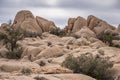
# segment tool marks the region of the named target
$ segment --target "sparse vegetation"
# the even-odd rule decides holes
[[[22,32],[24,37],[37,37],[37,36],[41,38],[41,34],[34,32],[29,32],[21,29],[21,33]]]
[[[4,31],[5,32],[0,32],[0,40],[4,40],[4,43],[6,47],[8,50],[8,56],[7,54],[8,58],[17,59],[21,58],[22,50],[22,48],[21,47],[17,45],[17,41],[22,40],[23,39],[23,35],[24,34],[20,33],[20,31],[14,28],[13,25],[8,24],[10,25],[6,27]]]
[[[33,78],[36,80],[49,80],[43,77],[37,76]]]
[[[43,61],[40,61],[39,65],[41,66],[45,66],[47,64]]]
[[[118,39],[118,37],[116,37],[118,34],[110,32],[102,32],[99,36],[98,34],[98,39],[102,40],[102,41],[110,46],[113,46],[112,41],[116,39]]]
[[[97,79],[98,80],[113,80],[112,76],[110,72],[110,68],[114,67],[113,66],[113,62],[110,61],[108,57],[103,57],[102,55],[98,55],[94,56],[91,54],[81,54],[83,55],[76,57],[71,56],[73,55],[69,55],[62,64],[62,66],[63,66],[72,70],[73,70],[74,73],[80,73],[85,74]]]
[[[61,37],[66,35],[66,33],[64,29],[56,28],[54,29],[52,29],[48,32],[51,34],[53,34]]]
[[[21,71],[22,74],[26,75],[30,75],[32,71],[30,70],[32,69],[27,68],[23,68]]]
[[[47,46],[51,46],[52,44],[53,43],[49,42],[48,41]]]

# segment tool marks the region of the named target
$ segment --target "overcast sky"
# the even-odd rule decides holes
[[[73,17],[81,16],[85,18],[87,18],[88,15],[93,15],[97,16],[97,17],[102,19],[113,25],[118,26],[116,25],[120,24],[120,0],[0,0],[0,24],[3,23],[8,22],[10,19],[13,20],[16,14],[19,10],[31,10],[35,17],[36,16],[40,16],[45,18],[49,20],[51,20],[55,22],[57,26],[62,27],[63,27],[67,24],[68,18]]]

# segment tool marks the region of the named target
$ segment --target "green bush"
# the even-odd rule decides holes
[[[74,56],[70,55],[67,57],[66,58],[64,62],[63,60],[62,66],[70,69],[73,70],[74,73],[80,73],[85,74],[92,77],[97,79],[98,80],[113,80],[112,76],[110,72],[110,68],[114,67],[113,66],[113,62],[110,61],[108,57],[103,57],[102,55],[98,55],[94,56],[91,54],[81,54],[83,55],[76,57],[72,57]]]
[[[56,28],[54,29],[52,29],[48,32],[51,34],[53,34],[61,37],[66,35],[66,33],[64,29]]]

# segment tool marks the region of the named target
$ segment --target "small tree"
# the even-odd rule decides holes
[[[23,40],[23,34],[17,29],[13,27],[13,25],[8,24],[10,25],[6,26],[6,29],[5,27],[4,32],[0,32],[0,39],[5,41],[4,42],[4,43],[6,47],[8,50],[8,58],[12,58],[17,59],[21,57],[22,52],[22,48],[21,47],[17,45],[17,41],[21,40],[22,38]]]

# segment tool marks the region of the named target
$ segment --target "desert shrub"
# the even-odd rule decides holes
[[[18,46],[13,48],[13,50],[11,50],[11,46],[8,45],[10,44],[6,44],[6,48],[8,49],[7,58],[12,59],[20,59],[23,51],[22,47]]]
[[[19,30],[14,28],[13,25],[10,25],[6,27],[3,32],[0,32],[0,40],[4,40],[5,47],[8,49],[8,56],[7,54],[8,58],[10,58],[17,59],[21,57],[22,52],[22,48],[21,47],[17,45],[17,41],[22,40],[23,39],[23,35]]]
[[[53,34],[61,37],[66,35],[66,33],[64,29],[56,28],[52,29],[48,32],[51,34]]]
[[[43,61],[40,61],[39,64],[41,66],[45,66],[47,64]]]
[[[64,62],[63,60],[62,66],[70,69],[73,70],[74,73],[80,73],[85,74],[97,79],[98,80],[113,80],[112,76],[110,72],[110,68],[114,67],[113,66],[113,62],[110,61],[108,57],[104,57],[101,55],[94,56],[91,54],[81,54],[83,55],[76,57],[72,57],[74,56],[70,55],[67,57],[66,58]]]
[[[36,80],[49,80],[43,77],[37,76],[33,78]]]
[[[22,74],[26,75],[30,75],[32,72],[32,70],[28,68],[23,68],[21,71]]]
[[[52,44],[53,43],[49,42],[48,41],[47,46],[51,46]]]
[[[23,33],[23,36],[26,37],[38,37],[36,36],[41,37],[41,34],[34,32],[29,32],[25,30],[22,30],[21,28],[21,33]]]
[[[118,34],[110,32],[102,32],[99,36],[98,34],[98,39],[102,40],[102,41],[110,46],[114,45],[112,44],[112,40],[115,40],[119,38],[116,37]]]

